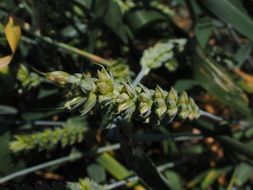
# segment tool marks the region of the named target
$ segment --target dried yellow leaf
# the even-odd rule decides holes
[[[7,24],[5,26],[4,30],[6,37],[8,43],[11,49],[12,53],[9,55],[5,56],[1,58],[0,59],[0,69],[4,68],[4,67],[8,66],[8,65],[11,61],[16,50],[21,37],[21,30],[20,26],[15,23],[13,17],[9,17]]]

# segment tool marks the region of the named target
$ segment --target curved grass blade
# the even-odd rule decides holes
[[[205,89],[209,92],[215,96],[222,102],[229,107],[245,115],[246,117],[251,118],[251,112],[248,106],[248,100],[246,96],[240,88],[236,84],[225,70],[219,65],[211,59],[204,53],[202,49],[198,48],[196,50],[196,54],[194,58],[194,73],[196,81]]]
[[[252,34],[253,28],[253,21],[244,8],[240,0],[203,0],[205,1],[201,1],[206,7],[218,17],[225,22],[226,22],[232,25],[237,31],[246,36],[251,40],[253,40],[253,32]]]

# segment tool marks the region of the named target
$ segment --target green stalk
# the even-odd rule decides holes
[[[23,176],[36,171],[39,170],[55,165],[70,161],[74,161],[81,158],[82,156],[82,154],[77,152],[74,152],[67,156],[57,159],[47,162],[22,170],[16,172],[6,176],[0,179],[0,184],[21,176]]]
[[[1,178],[0,179],[0,184],[5,183],[11,180],[28,174],[43,169],[59,164],[63,164],[63,163],[72,161],[72,162],[82,158],[84,155],[88,155],[93,154],[95,153],[91,151],[91,152],[82,153],[78,152],[73,152],[71,153],[67,156],[53,160],[37,165],[27,168],[24,169],[10,174]],[[113,144],[115,145],[104,146],[106,147],[101,147],[96,150],[95,154],[99,154],[104,152],[111,151],[121,148],[119,144]]]
[[[107,66],[111,66],[113,63],[102,58],[98,56],[83,50],[77,48],[69,45],[65,43],[61,42],[58,42],[48,37],[45,37],[37,35],[35,36],[37,37],[43,41],[50,44],[55,45],[63,49],[73,53],[84,57],[90,59],[90,60],[95,62],[99,64],[101,64]]]
[[[135,175],[134,176],[118,181],[111,184],[106,184],[105,187],[107,190],[110,190],[118,188],[129,183],[133,183],[139,181],[139,177]],[[184,158],[180,160],[173,162],[169,162],[161,165],[157,167],[156,167],[159,172],[162,172],[166,170],[167,169],[172,168],[181,164],[183,164],[192,159],[192,157],[187,157],[189,158]]]
[[[142,78],[148,74],[150,72],[146,73],[145,72],[144,70],[143,67],[137,75],[133,82],[133,86],[135,86],[139,83],[141,82]]]
[[[69,45],[65,43],[56,41],[49,37],[39,35],[34,32],[32,32],[31,27],[29,23],[24,23],[22,29],[33,35],[46,43],[54,45],[64,50],[69,53],[73,53],[83,57],[87,58],[92,61],[105,66],[110,66],[114,63],[107,60],[103,58],[88,52]],[[26,42],[34,44],[34,41],[31,39],[26,37],[22,37],[22,40]]]
[[[203,110],[200,110],[201,117],[202,116],[203,116],[214,120],[220,122],[225,120],[223,118],[212,114]]]

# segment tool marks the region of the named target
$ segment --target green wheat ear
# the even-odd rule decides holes
[[[178,65],[177,61],[175,59],[177,53],[183,51],[186,43],[186,39],[170,39],[170,40],[163,42],[159,42],[157,43],[153,46],[149,48],[144,51],[140,61],[141,67],[144,72],[145,76],[150,70],[158,68],[164,65],[169,71],[173,71],[177,69]]]
[[[24,64],[20,64],[20,65],[17,71],[17,79],[21,84],[24,89],[28,89],[28,90],[34,87],[37,87],[41,83],[43,78],[42,78],[36,73],[32,72],[31,73],[28,69]]]
[[[31,134],[27,134],[15,135],[15,139],[14,140],[10,142],[10,149],[12,152],[16,152],[25,151],[36,149],[37,151],[50,150],[54,149],[57,145],[59,145],[63,148],[74,144],[83,141],[85,133],[87,130],[87,123],[81,118],[72,118],[67,121],[67,122],[63,124],[63,127],[58,127],[54,129],[47,129],[43,131]]]
[[[112,74],[115,80],[124,82],[127,81],[131,81],[132,77],[134,76],[134,72],[131,71],[129,66],[124,59],[118,59],[113,62],[115,63],[111,65],[113,66],[108,67],[107,71],[108,69]]]
[[[102,186],[93,181],[88,178],[84,178],[86,179],[80,179],[78,183],[69,182],[67,185],[67,186],[69,190],[104,190],[106,189]]]
[[[96,105],[101,108],[106,109],[108,114],[115,115],[120,115],[122,118],[127,119],[138,118],[148,122],[150,117],[157,118],[157,122],[167,119],[172,120],[177,115],[183,119],[194,119],[200,117],[200,112],[198,107],[195,103],[193,99],[188,97],[187,93],[185,92],[178,96],[177,92],[172,88],[168,91],[166,91],[159,86],[154,90],[148,88],[141,84],[134,86],[130,83],[127,84],[119,81],[114,80],[113,76],[104,69],[98,71],[96,79],[83,74],[70,75],[68,79],[63,86],[67,89],[71,89],[67,95],[69,99],[65,104],[65,107],[70,110],[79,108],[82,115],[84,115],[91,111]]]

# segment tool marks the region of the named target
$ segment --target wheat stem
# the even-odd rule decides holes
[[[79,159],[82,157],[82,154],[77,152],[73,153],[70,154],[70,155],[60,158],[47,162],[22,170],[15,172],[2,178],[0,178],[0,184],[3,183],[4,183],[18,177],[23,176],[36,171],[49,167],[54,165],[61,164],[65,162],[72,161]]]
[[[207,117],[214,120],[215,120],[220,122],[225,120],[223,118],[212,114],[203,110],[200,110],[200,115],[206,117]]]
[[[132,86],[136,86],[139,82],[140,84],[140,82],[145,75],[146,75],[148,74],[144,72],[144,69],[141,69],[139,73],[137,75],[132,84],[134,85]]]
[[[111,190],[119,187],[125,185],[130,182],[135,182],[139,180],[139,177],[137,176],[133,176],[124,180],[118,181],[114,183],[106,185],[105,184],[105,189],[107,190]],[[186,162],[191,159],[193,158],[191,157],[187,157],[189,158],[185,158],[180,160],[176,162],[169,162],[164,164],[157,167],[157,170],[160,172],[162,172],[167,169],[172,168],[178,165]]]
[[[1,178],[0,179],[0,184],[5,183],[9,181],[18,177],[20,177],[39,170],[47,168],[54,165],[61,164],[66,162],[73,161],[77,160],[88,154],[93,153],[93,152],[82,153],[78,152],[74,152],[67,156],[46,162],[41,164],[24,169],[13,173]],[[120,148],[120,144],[113,144],[115,145],[111,145],[98,148],[95,154],[100,154],[104,152],[111,151],[115,150]]]

